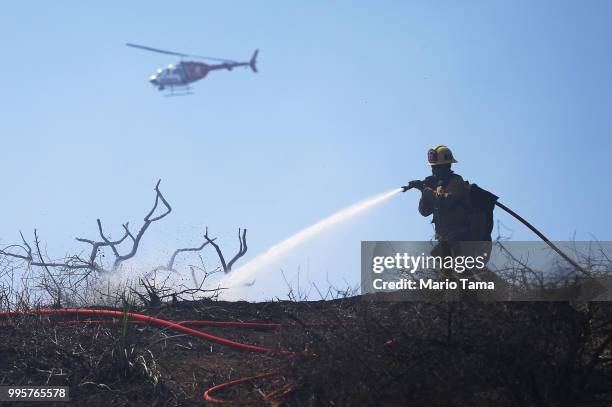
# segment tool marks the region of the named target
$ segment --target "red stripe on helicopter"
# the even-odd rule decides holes
[[[201,79],[207,75],[208,71],[208,65],[203,63],[190,61],[182,62],[183,67],[186,77],[187,81],[192,82]]]

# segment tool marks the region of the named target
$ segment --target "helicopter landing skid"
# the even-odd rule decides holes
[[[170,86],[169,93],[164,94],[165,97],[193,95],[192,88],[188,86]]]
[[[166,97],[184,96],[193,95],[194,93],[195,92],[187,91],[185,92],[174,92],[167,94],[163,95]]]

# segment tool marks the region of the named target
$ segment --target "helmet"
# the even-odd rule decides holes
[[[434,148],[428,151],[428,161],[431,166],[447,164],[456,163],[458,162],[455,160],[451,151],[449,148],[443,145],[439,145]]]

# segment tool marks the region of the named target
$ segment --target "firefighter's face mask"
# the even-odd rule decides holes
[[[442,177],[447,175],[451,173],[451,164],[444,164],[440,165],[436,165],[431,167],[432,171],[432,175],[436,177]]]

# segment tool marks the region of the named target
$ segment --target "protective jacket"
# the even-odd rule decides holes
[[[462,177],[450,171],[449,173],[439,177],[429,176],[424,181],[424,186],[418,208],[422,216],[428,216],[433,214],[432,224],[435,223],[435,234],[437,240],[471,240],[469,211],[470,203],[470,194],[469,185],[464,181]]]

